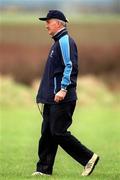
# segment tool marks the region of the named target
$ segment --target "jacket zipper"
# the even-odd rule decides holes
[[[57,83],[56,82],[56,77],[54,77],[54,94],[56,94]]]

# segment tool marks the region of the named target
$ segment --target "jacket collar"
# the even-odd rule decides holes
[[[54,40],[54,41],[58,41],[61,37],[67,34],[68,34],[67,29],[65,28],[63,29],[56,34],[52,37]]]

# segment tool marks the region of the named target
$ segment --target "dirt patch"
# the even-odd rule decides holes
[[[42,75],[44,67],[50,47],[52,42],[43,26],[34,25],[20,26],[10,26],[4,25],[1,29],[2,35],[0,38],[0,70],[2,74],[9,74],[13,76],[16,80],[27,84],[31,84],[34,79],[39,77]],[[79,57],[79,75],[90,74],[100,75],[103,77],[108,77],[108,79],[115,77],[115,80],[120,78],[120,38],[119,34],[120,28],[120,24],[115,24],[109,24],[91,24],[93,25],[87,24],[73,24],[69,26],[70,33],[74,38],[76,42],[78,47]]]

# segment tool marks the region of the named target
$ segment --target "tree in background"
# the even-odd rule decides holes
[[[113,12],[118,13],[120,13],[120,0],[113,0]]]

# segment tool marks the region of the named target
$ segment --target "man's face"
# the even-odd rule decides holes
[[[58,21],[54,19],[49,19],[51,20],[47,20],[46,23],[46,27],[48,31],[48,34],[52,36],[59,30],[60,26],[60,25],[59,21]]]

